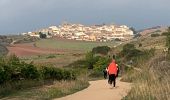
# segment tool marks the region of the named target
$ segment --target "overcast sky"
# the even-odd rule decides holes
[[[160,25],[170,25],[170,0],[0,0],[0,34],[15,33],[34,31],[34,30],[47,27],[51,25],[58,25],[65,21],[73,23],[79,23],[87,25],[102,24],[102,23],[111,24],[123,24],[134,27],[134,28],[139,29]]]

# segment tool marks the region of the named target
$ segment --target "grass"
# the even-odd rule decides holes
[[[60,81],[44,80],[44,81],[40,79],[41,80],[26,80],[14,82],[7,83],[3,85],[0,85],[0,99],[5,100],[13,99],[16,100],[50,100],[54,98],[57,98],[74,93],[83,89],[87,88],[89,85],[87,75],[88,77],[88,73],[87,69],[81,69],[83,68],[77,69],[78,68],[74,69],[76,72],[77,77],[76,80],[71,80],[63,81],[65,80]],[[49,55],[42,58],[45,58],[43,59],[50,57],[51,60],[51,55]],[[71,68],[67,67],[70,69],[73,69]],[[52,58],[54,57],[53,55]]]
[[[147,62],[144,63],[139,66],[142,70],[142,72],[137,72],[136,70],[132,70],[126,74],[123,78],[124,81],[130,81],[134,83],[134,84],[131,90],[128,95],[123,99],[126,100],[168,100],[170,97],[170,77],[169,79],[170,71],[170,63],[164,58],[167,58],[160,55],[157,55]]]
[[[84,56],[82,55],[78,55],[78,56],[74,54],[48,54],[46,55],[31,56],[29,57],[21,57],[20,59],[23,61],[28,62],[26,63],[34,62],[34,64],[39,65],[52,65],[58,67],[62,67],[67,65],[82,58]]]
[[[128,69],[124,75],[123,73],[122,80],[123,81],[128,82],[132,82],[133,84],[131,90],[126,97],[123,98],[123,100],[169,100],[170,96],[170,77],[169,79],[170,73],[170,65],[169,61],[166,56],[165,52],[163,52],[163,50],[165,47],[166,42],[165,40],[165,36],[160,36],[158,37],[141,37],[135,40],[131,41],[132,44],[135,44],[135,47],[140,50],[144,50],[148,49],[153,48],[156,50],[154,55],[150,58],[145,58],[148,56],[142,56],[142,58],[136,61],[136,63],[135,67],[136,67],[142,70],[140,71],[136,70],[133,68],[132,67],[129,71]],[[140,48],[139,45],[141,42],[142,46]]]
[[[9,96],[15,95],[15,93],[17,93],[19,91],[23,91],[28,89],[32,87],[36,87],[41,86],[45,83],[42,81],[40,81],[36,80],[38,81],[32,80],[25,80],[21,81],[15,82],[6,83],[0,86],[0,98],[8,97]]]
[[[133,82],[134,84],[131,90],[128,94],[124,99],[125,100],[168,100],[169,97],[170,99],[170,84],[170,79],[169,77],[170,73],[169,69],[170,64],[168,62],[165,58],[158,55],[151,59],[146,61],[142,61],[140,64],[139,62],[137,67],[142,69],[142,72],[137,71],[132,68],[128,70],[128,72],[124,75],[122,80],[124,81]],[[6,98],[2,98],[4,99],[8,99],[25,100],[29,99],[34,100],[49,100],[70,94],[74,93],[87,87],[88,87],[88,80],[86,75],[80,75],[79,79],[75,81],[58,81],[53,84],[47,85],[41,85],[37,87],[16,91],[15,90],[11,91],[8,90],[2,94],[4,97],[9,96]],[[78,50],[87,51],[92,49],[93,47],[101,45],[108,45],[113,47],[114,43],[102,43],[94,42],[72,41],[66,41],[50,39],[44,39],[46,40],[41,40],[36,42],[36,46],[40,47],[58,49],[66,49],[71,51],[74,50]],[[74,55],[70,54],[70,58],[66,55],[52,55],[36,56],[29,58],[23,58],[23,60],[29,61],[42,62],[47,63],[44,61],[48,60],[50,61],[54,59],[55,59],[54,62],[57,62],[62,64],[65,63],[58,59],[59,58],[63,58],[62,60],[67,62],[69,64],[69,59],[74,59]],[[95,77],[99,77],[97,79],[101,78],[102,73],[88,73],[85,66],[75,66],[80,64],[82,65],[82,61],[79,62],[78,62],[74,65],[69,65],[74,67],[81,73],[81,71],[76,67],[83,67],[84,69],[83,71],[88,75],[90,80],[95,80]],[[142,42],[144,48],[149,47],[148,43],[148,39],[147,42],[143,41]],[[154,42],[150,42],[155,44],[157,44],[159,39]],[[138,46],[138,44],[135,45]]]
[[[160,36],[158,37],[141,37],[138,39],[132,41],[131,43],[136,45],[135,46],[139,49],[148,49],[152,48],[159,49],[164,49],[165,47],[166,38],[165,40],[166,37],[164,36]],[[139,47],[140,42],[142,45],[142,47]]]
[[[59,40],[55,39],[46,39],[42,40],[36,42],[37,47],[50,48],[56,49],[71,50],[75,50],[84,51],[86,52],[92,50],[92,48],[99,46],[109,46],[113,47],[116,43],[117,42],[93,42],[79,41],[69,40],[65,40],[57,39]]]
[[[17,91],[14,93],[10,95],[8,93],[8,97],[4,98],[0,98],[6,100],[10,99],[23,100],[50,100],[54,98],[58,98],[66,95],[74,93],[83,89],[89,86],[89,84],[86,80],[82,79],[81,80],[71,81],[58,81],[56,82],[52,85],[45,85],[35,88],[28,89]]]

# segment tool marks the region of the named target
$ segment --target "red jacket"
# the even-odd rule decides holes
[[[114,60],[109,64],[108,69],[108,73],[109,75],[113,74],[117,75],[117,68],[115,60]]]

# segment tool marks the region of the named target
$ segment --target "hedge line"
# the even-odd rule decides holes
[[[36,80],[45,80],[49,79],[58,80],[74,80],[76,79],[76,75],[74,71],[70,70],[56,68],[45,66],[39,68],[32,64],[33,63],[28,64],[24,62],[21,62],[18,57],[14,56],[10,56],[12,57],[8,57],[0,58],[0,84],[3,84],[9,82],[23,80],[31,80],[29,79]]]

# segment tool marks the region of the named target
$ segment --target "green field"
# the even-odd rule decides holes
[[[36,44],[37,47],[48,48],[56,49],[69,50],[75,50],[86,51],[84,52],[92,50],[92,48],[99,46],[107,46],[112,47],[118,43],[114,42],[96,42],[80,41],[69,40],[53,39],[42,39],[44,40],[37,41]]]
[[[29,63],[34,62],[34,64],[39,65],[53,65],[55,67],[62,67],[70,64],[71,63],[72,63],[78,60],[83,58],[85,56],[81,55],[77,55],[69,53],[67,54],[55,54],[39,55],[37,57],[37,55],[26,57],[19,58],[23,61]]]

